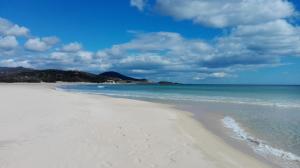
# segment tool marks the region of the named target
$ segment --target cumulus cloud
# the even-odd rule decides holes
[[[61,50],[65,52],[76,52],[82,49],[82,45],[80,43],[76,42],[71,42],[73,43],[70,43],[66,45],[63,46]]]
[[[68,53],[62,52],[53,52],[50,54],[50,58],[58,60],[62,60],[66,58],[68,55]]]
[[[143,11],[145,6],[147,2],[147,0],[130,0],[130,5],[137,8],[138,10]]]
[[[54,36],[49,36],[51,37],[43,37],[42,40],[43,41],[48,45],[54,45],[58,43],[60,41],[58,37]]]
[[[56,37],[49,37],[41,38],[37,37],[37,38],[28,39],[25,44],[24,46],[27,50],[41,52],[45,51],[49,49],[55,44],[59,41],[58,40]]]
[[[46,44],[47,43],[43,41],[39,38],[36,38],[32,39],[27,40],[26,44],[25,42],[25,48],[29,50],[36,51],[44,51],[48,49],[50,47]]]
[[[94,53],[89,51],[81,50],[77,52],[73,52],[55,51],[50,53],[50,59],[54,62],[59,65],[63,65],[66,67],[76,65],[82,68],[82,66],[89,67],[95,66],[96,63],[99,66],[97,67],[101,67],[101,66],[94,58]]]
[[[0,58],[0,66],[20,66],[29,67],[33,65],[40,68],[53,68],[58,67],[66,69],[71,68],[78,67],[76,68],[81,69],[93,67],[106,68],[109,66],[104,63],[100,65],[98,60],[94,60],[94,52],[88,51],[82,49],[82,45],[78,42],[74,42],[64,45],[60,48],[54,48],[54,46],[60,42],[59,38],[55,36],[44,37],[40,37],[29,35],[29,29],[26,28],[13,23],[6,19],[0,18],[0,56],[11,56],[11,59]],[[24,36],[26,40],[22,46],[18,47],[18,36]]]
[[[162,14],[167,15],[179,20],[191,20],[195,23],[213,27],[221,28],[242,25],[249,25],[258,24],[285,18],[292,16],[295,12],[293,5],[289,2],[285,0],[231,0],[227,1],[221,0],[156,0],[156,7]]]
[[[29,29],[25,27],[21,26],[20,26],[9,21],[5,19],[0,17],[0,36],[1,34],[3,35],[20,36],[28,36],[29,32]]]
[[[127,42],[113,45],[108,48],[99,50],[95,53],[91,51],[84,50],[81,44],[77,42],[66,44],[59,48],[52,47],[60,40],[55,37],[44,37],[46,38],[32,37],[27,40],[24,46],[27,54],[35,58],[28,62],[28,58],[24,58],[23,61],[14,59],[2,61],[2,64],[13,65],[29,63],[41,67],[57,67],[67,69],[72,69],[76,68],[80,69],[101,71],[108,70],[117,70],[125,73],[142,77],[146,76],[157,80],[180,79],[192,79],[197,80],[230,78],[235,77],[235,72],[240,70],[267,66],[280,65],[282,57],[295,56],[300,56],[300,29],[298,25],[289,23],[288,20],[295,12],[293,5],[289,2],[284,0],[230,0],[226,1],[216,0],[156,0],[155,4],[155,8],[164,14],[168,15],[180,20],[191,20],[196,23],[202,25],[220,28],[225,28],[227,33],[210,40],[186,38],[180,34],[175,32],[148,32],[144,33],[138,32],[133,32],[133,38]],[[7,48],[14,48],[13,40],[14,35],[7,35],[8,28],[0,28],[1,37],[0,42],[0,48],[1,48],[1,40],[6,40],[11,42],[4,42]],[[147,2],[143,0],[131,0],[131,5],[136,7],[140,10],[143,11]],[[1,55],[4,51],[0,50]]]
[[[216,79],[221,78],[232,77],[234,76],[225,72],[213,72],[211,73],[198,73],[192,78],[195,80],[203,80],[208,78],[212,78]]]
[[[198,39],[198,40],[194,39],[190,40],[184,39],[179,33],[171,32],[154,32],[150,33],[144,33],[136,34],[134,39],[126,43],[111,46],[113,47],[99,52],[97,53],[103,57],[108,55],[112,58],[116,58],[123,57],[124,52],[128,52],[132,57],[137,56],[142,53],[142,54],[149,53],[157,54],[161,55],[161,54],[165,55],[174,56],[182,57],[187,56],[193,56],[196,52],[198,56],[202,53],[205,53],[212,49],[208,44],[203,41]]]
[[[300,56],[300,30],[298,26],[294,26],[284,20],[276,20],[276,21],[264,23],[264,24],[253,25],[239,26],[231,31],[231,33],[227,36],[221,37],[216,40],[215,47],[216,55],[210,59],[205,62],[206,65],[219,66],[229,65],[234,63],[243,65],[252,64],[270,64],[278,62],[281,57],[286,56]]]
[[[234,29],[227,35],[217,38],[213,41],[208,42],[200,39],[187,39],[177,33],[171,32],[162,32],[142,33],[136,34],[134,39],[126,43],[114,45],[111,48],[98,51],[96,55],[99,60],[103,63],[110,64],[112,69],[120,69],[134,73],[140,74],[143,72],[146,74],[153,73],[153,71],[164,74],[185,72],[203,74],[197,75],[199,79],[202,78],[216,78],[233,77],[233,75],[228,75],[235,69],[242,69],[243,67],[273,65],[280,63],[281,58],[287,56],[300,56],[300,29],[296,26],[290,24],[284,20],[277,20],[263,24],[239,26]]]
[[[21,66],[22,67],[31,68],[33,67],[28,60],[21,60],[21,61],[13,59],[7,59],[3,60],[0,60],[0,67],[17,67]]]
[[[275,20],[277,21],[270,22],[263,24],[257,25],[241,26],[236,28],[233,32],[233,37],[239,38],[243,40],[243,44],[247,46],[247,48],[257,52],[261,55],[267,55],[300,56],[300,29],[298,26],[294,26],[289,23],[285,20]]]
[[[124,61],[120,61],[114,66],[134,68],[138,62],[140,66],[137,72],[148,72],[147,65],[143,65],[141,60],[147,60],[142,57],[155,55],[156,60],[164,60],[157,63],[156,71],[167,73],[177,73],[184,72],[195,73],[196,78],[204,78],[232,77],[235,75],[228,75],[234,70],[239,70],[245,68],[278,65],[282,57],[293,56],[300,56],[300,30],[297,25],[293,25],[287,21],[297,13],[292,3],[285,0],[232,0],[228,1],[216,0],[155,0],[152,7],[161,13],[172,17],[178,20],[190,20],[197,24],[217,28],[226,28],[228,33],[213,40],[208,42],[200,39],[186,39],[177,33],[165,32],[158,32],[141,34],[131,41],[123,44],[115,45],[110,49],[98,52],[102,59],[106,57],[118,60],[131,60],[126,62],[128,65],[124,66]],[[149,63],[148,67],[154,67],[155,61],[148,60]]]
[[[151,33],[144,33],[136,34],[134,39],[126,43],[115,45],[108,49],[101,50],[97,52],[96,57],[100,60],[101,63],[110,64],[110,69],[119,69],[137,74],[150,74],[159,73],[163,74],[184,71],[188,72],[201,70],[197,63],[210,58],[214,50],[212,46],[204,41],[197,39],[186,39],[177,33],[171,32],[153,32]]]
[[[76,54],[84,61],[88,61],[92,60],[93,56],[93,52],[87,51],[80,51]]]
[[[16,48],[18,46],[18,42],[15,36],[6,36],[4,37],[0,37],[0,49],[3,49],[8,50]]]

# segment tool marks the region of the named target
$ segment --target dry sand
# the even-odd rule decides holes
[[[54,85],[44,84],[0,84],[0,168],[104,168],[108,167],[121,168],[201,168],[263,168],[269,166],[227,145],[219,138],[209,132],[185,112],[179,111],[165,105],[133,100],[58,91],[50,88]]]

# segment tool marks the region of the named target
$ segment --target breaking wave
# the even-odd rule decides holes
[[[233,132],[233,138],[240,140],[245,141],[250,145],[255,152],[265,157],[269,158],[273,158],[275,157],[287,161],[287,163],[282,163],[280,164],[284,164],[284,166],[288,167],[295,164],[300,164],[300,157],[292,153],[285,151],[284,150],[275,148],[269,145],[265,142],[248,134],[233,118],[227,116],[222,119],[222,120],[225,127],[231,129]]]

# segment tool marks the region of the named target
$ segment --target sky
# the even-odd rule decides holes
[[[0,0],[0,66],[11,67],[21,66],[30,68],[43,69],[55,68],[69,70],[81,70],[96,73],[107,71],[116,71],[130,76],[157,81],[165,80],[184,83],[245,84],[300,84],[300,1],[296,0],[159,0],[111,0],[107,1],[91,0],[68,0],[28,0],[24,1],[16,0]]]

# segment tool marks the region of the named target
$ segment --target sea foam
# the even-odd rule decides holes
[[[233,132],[233,138],[240,140],[246,141],[252,148],[255,152],[265,157],[276,157],[280,159],[285,159],[283,160],[290,162],[286,164],[290,165],[294,163],[289,163],[291,162],[297,162],[294,164],[300,164],[300,157],[292,153],[285,151],[284,150],[275,148],[269,145],[263,141],[248,134],[233,118],[227,116],[222,119],[222,120],[225,127],[231,129]]]

